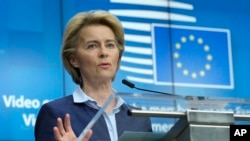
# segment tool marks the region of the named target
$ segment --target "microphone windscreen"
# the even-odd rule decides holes
[[[123,85],[124,84],[130,87],[130,88],[134,88],[135,86],[136,85],[124,79],[122,81]]]

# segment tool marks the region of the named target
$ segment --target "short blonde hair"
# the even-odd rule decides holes
[[[122,54],[124,50],[124,31],[122,26],[118,18],[115,16],[106,11],[100,10],[95,10],[97,11],[82,12],[78,13],[70,19],[65,29],[63,37],[62,50],[62,58],[63,64],[65,68],[71,76],[73,80],[76,84],[83,85],[81,75],[78,69],[72,66],[70,62],[69,57],[76,52],[77,48],[80,38],[80,30],[85,27],[91,25],[99,24],[100,25],[104,25],[110,28],[113,32],[115,36],[115,40],[116,40],[119,51],[119,54],[118,67],[120,66],[120,62]]]

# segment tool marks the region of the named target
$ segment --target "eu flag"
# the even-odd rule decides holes
[[[154,75],[154,81],[159,84],[167,84],[172,82],[176,85],[185,86],[198,86],[203,87],[226,88],[233,88],[232,55],[231,57],[230,31],[226,29],[219,29],[199,27],[159,25],[156,24],[152,26],[153,32],[153,43]]]

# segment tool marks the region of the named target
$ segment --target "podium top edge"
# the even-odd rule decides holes
[[[126,98],[150,99],[160,99],[173,100],[177,100],[194,101],[215,101],[232,102],[243,103],[250,104],[250,98],[245,98],[227,97],[214,97],[204,96],[180,95],[171,95],[157,94],[139,93],[116,93],[120,96]]]

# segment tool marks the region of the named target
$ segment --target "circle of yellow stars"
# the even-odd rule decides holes
[[[209,52],[210,50],[210,46],[207,44],[205,44],[203,38],[199,37],[197,38],[192,34],[191,34],[187,37],[183,36],[180,38],[180,42],[175,43],[175,46],[174,46],[177,51],[173,53],[174,60],[175,59],[179,59],[181,56],[178,50],[181,50],[183,44],[184,44],[189,41],[194,42],[196,41],[198,45],[199,44],[202,47],[204,52],[206,52],[206,58],[207,62],[204,64],[203,69],[196,71],[190,71],[189,69],[185,68],[182,62],[181,61],[177,61],[175,65],[176,65],[177,68],[182,69],[182,74],[185,76],[190,76],[194,79],[198,77],[205,77],[207,71],[211,70],[211,65],[210,63],[213,59],[213,55]]]

